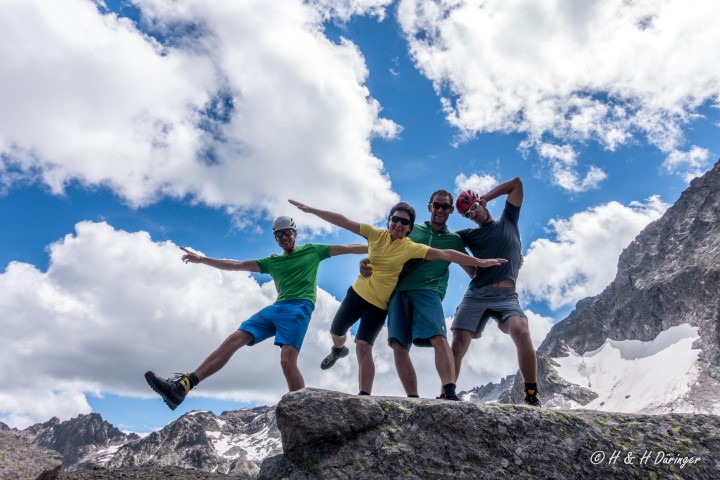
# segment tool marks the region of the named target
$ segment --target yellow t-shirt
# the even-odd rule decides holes
[[[387,311],[389,298],[394,290],[403,266],[408,260],[416,258],[424,259],[430,247],[426,245],[415,243],[406,237],[392,241],[390,233],[387,229],[379,229],[367,224],[360,224],[360,235],[368,239],[368,255],[372,269],[372,274],[368,279],[360,274],[353,285],[355,292],[368,302]]]

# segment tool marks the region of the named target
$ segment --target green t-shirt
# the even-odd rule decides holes
[[[449,262],[441,260],[410,260],[405,265],[400,275],[396,291],[427,290],[438,292],[442,300],[446,293],[449,276]],[[466,253],[462,240],[459,235],[449,230],[446,225],[442,231],[434,231],[430,225],[430,221],[420,224],[416,224],[408,236],[413,242],[439,249],[450,249]]]
[[[315,304],[317,287],[317,275],[320,262],[330,257],[330,245],[309,243],[296,248],[289,254],[275,254],[262,259],[256,260],[260,273],[271,274],[278,293],[277,301],[306,299]]]

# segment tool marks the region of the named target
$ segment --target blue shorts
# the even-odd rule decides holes
[[[248,345],[254,345],[261,342],[275,335],[275,345],[281,346],[288,345],[294,347],[300,351],[314,308],[314,304],[308,300],[288,300],[274,303],[262,309],[240,325],[239,329],[252,335],[253,339]]]
[[[509,318],[515,316],[528,319],[520,306],[517,293],[514,288],[481,287],[468,289],[456,311],[451,330],[459,329],[472,331],[474,339],[480,338],[489,319],[494,318],[500,324]]]
[[[424,290],[394,292],[389,302],[388,315],[388,344],[391,345],[392,341],[396,341],[405,348],[409,350],[412,344],[423,347],[430,347],[429,338],[440,335],[446,338],[447,334],[440,294],[434,291]]]

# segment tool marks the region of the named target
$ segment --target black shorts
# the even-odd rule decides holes
[[[345,335],[352,325],[359,319],[360,325],[356,336],[356,340],[362,340],[373,345],[384,324],[387,314],[387,310],[382,309],[368,302],[358,295],[351,286],[348,290],[345,298],[342,302],[332,322],[330,330],[333,334],[340,336]]]

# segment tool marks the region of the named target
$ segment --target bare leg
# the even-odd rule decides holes
[[[501,324],[502,331],[510,335],[517,349],[518,362],[520,371],[526,383],[537,383],[537,362],[536,353],[531,340],[527,319],[515,316],[509,318]]]
[[[334,347],[339,348],[343,347],[344,346],[346,342],[347,334],[340,336],[337,335],[333,333],[331,333],[332,338]]]
[[[372,345],[365,341],[361,340],[356,340],[356,354],[358,359],[359,369],[359,384],[360,390],[371,394],[375,373],[375,367],[372,352]]]
[[[288,385],[289,391],[295,391],[304,388],[304,380],[297,364],[299,352],[295,347],[288,345],[283,345],[281,352],[281,366]]]
[[[453,355],[453,353],[447,340],[443,335],[437,335],[430,338],[429,340],[434,350],[435,356],[435,365],[443,386],[444,385],[456,382],[456,376]]]
[[[409,350],[407,349],[398,342],[393,339],[391,346],[393,350],[396,369],[401,382],[405,391],[406,395],[416,395],[418,394],[416,373],[409,354]]]
[[[474,333],[468,330],[456,329],[453,330],[452,351],[454,363],[455,375],[456,382],[459,378],[462,361],[469,348]]]
[[[237,350],[251,342],[254,337],[249,333],[242,330],[237,330],[228,336],[218,348],[214,351],[196,368],[194,372],[200,382],[201,381],[216,373],[224,367]]]

